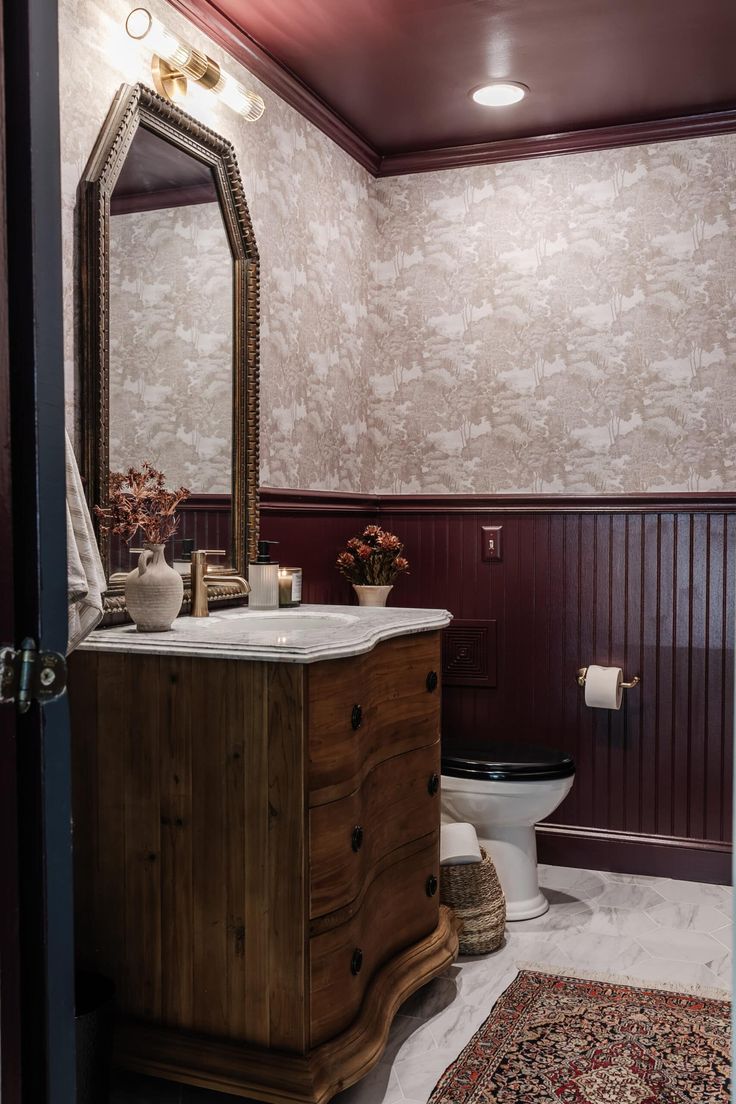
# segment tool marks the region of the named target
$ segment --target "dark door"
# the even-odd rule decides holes
[[[64,653],[66,642],[66,593],[63,363],[58,108],[58,45],[56,0],[0,0],[2,35],[0,63],[0,185],[4,197],[0,217],[0,643],[18,648],[22,639],[31,638],[44,650]],[[4,1104],[72,1104],[74,1096],[73,958],[69,730],[66,699],[18,713],[14,704],[0,704],[0,1095]]]

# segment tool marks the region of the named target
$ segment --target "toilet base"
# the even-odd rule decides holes
[[[540,916],[546,913],[549,909],[549,901],[540,891],[535,897],[525,901],[516,901],[509,905],[507,901],[507,914],[506,918],[508,922],[521,921],[532,919]]]
[[[549,908],[549,902],[539,889],[538,878],[536,839],[534,827],[519,826],[502,828],[494,826],[492,838],[483,838],[481,842],[491,855],[506,899],[507,921],[523,921],[543,915]]]

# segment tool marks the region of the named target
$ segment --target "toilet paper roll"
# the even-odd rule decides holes
[[[619,710],[622,702],[622,668],[591,665],[587,669],[585,684],[585,704],[592,708]]]
[[[450,823],[441,825],[440,854],[440,865],[459,864],[466,864],[480,862],[482,858],[475,828],[470,823]]]

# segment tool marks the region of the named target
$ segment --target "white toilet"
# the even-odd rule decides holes
[[[568,794],[574,782],[575,766],[572,757],[565,753],[544,748],[497,743],[483,746],[449,745],[442,755],[442,817],[444,822],[468,822],[474,825],[480,841],[491,854],[506,898],[508,920],[533,919],[547,911],[549,904],[539,888],[538,879],[535,825],[553,812]]]

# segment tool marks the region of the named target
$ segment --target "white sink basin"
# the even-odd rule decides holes
[[[231,611],[226,619],[215,614],[208,619],[210,625],[219,622],[220,630],[225,626],[228,638],[241,638],[286,637],[289,641],[300,637],[304,634],[311,634],[333,629],[347,628],[357,623],[359,619],[356,615],[326,612],[302,612],[296,610],[260,611],[246,610],[235,614]]]

